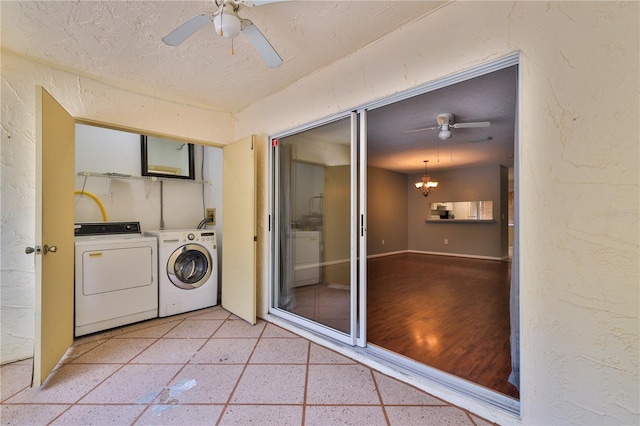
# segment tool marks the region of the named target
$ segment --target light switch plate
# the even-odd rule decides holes
[[[206,218],[211,219],[211,221],[210,223],[215,226],[216,222],[216,209],[214,208],[207,208],[206,211]]]

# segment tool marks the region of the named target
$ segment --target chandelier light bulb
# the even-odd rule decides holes
[[[416,188],[424,197],[428,196],[432,188],[438,187],[438,182],[431,181],[429,176],[427,172],[427,166],[428,160],[424,160],[425,171],[421,181],[415,182],[414,184]]]

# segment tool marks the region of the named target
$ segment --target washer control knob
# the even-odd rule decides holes
[[[187,237],[189,240],[193,241],[195,239],[195,235],[193,233],[189,233]]]

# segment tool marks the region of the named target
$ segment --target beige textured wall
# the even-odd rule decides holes
[[[413,182],[420,180],[422,175],[410,175],[405,184],[405,190],[408,194],[408,248],[415,251],[438,253],[445,253],[493,258],[500,259],[507,254],[507,246],[503,243],[502,232],[506,237],[507,229],[507,221],[501,219],[501,200],[507,198],[506,192],[502,195],[502,184],[507,185],[506,169],[499,165],[482,167],[466,168],[438,172],[432,175],[432,179],[437,180],[440,185],[425,199],[415,189]],[[454,201],[493,201],[494,223],[459,223],[448,221],[424,222],[430,215],[430,204],[436,202],[451,202]],[[446,238],[449,244],[443,244]]]
[[[408,246],[408,208],[407,175],[373,167],[367,167],[367,254],[372,255],[407,250]]]
[[[324,270],[324,283],[346,286],[350,285],[350,230],[350,169],[349,165],[325,167],[324,217],[323,236],[322,242],[324,247],[323,262],[328,263]]]
[[[9,345],[29,354],[32,346],[33,264],[22,252],[34,237],[35,130],[33,120],[35,84],[44,85],[73,115],[133,128],[223,144],[250,134],[270,134],[294,127],[517,52],[521,52],[520,131],[522,341],[522,424],[637,424],[639,408],[638,333],[639,162],[639,2],[454,2],[339,62],[240,112],[233,138],[233,116],[171,103],[114,88],[2,53],[2,354]],[[521,423],[514,418],[438,388],[437,394],[502,423]],[[264,260],[269,247],[259,246],[263,264],[258,263],[264,312],[267,277]],[[264,228],[268,214],[263,199],[258,226]],[[266,184],[265,168],[259,188]]]
[[[0,362],[5,362],[29,357],[33,354],[35,272],[32,256],[24,255],[24,248],[33,244],[35,237],[35,114],[35,86],[41,85],[75,118],[102,122],[137,131],[192,139],[209,145],[230,143],[233,139],[233,117],[229,114],[176,104],[125,90],[29,61],[3,51],[1,64],[2,180],[1,190],[2,208],[2,264],[0,288],[1,342]]]
[[[639,2],[454,2],[345,59],[238,113],[237,135],[260,132],[273,133],[294,127],[490,61],[521,51],[519,117],[521,231],[522,353],[522,424],[638,424],[639,404],[639,258],[639,99]],[[442,395],[502,423],[519,423],[516,419],[440,389]]]

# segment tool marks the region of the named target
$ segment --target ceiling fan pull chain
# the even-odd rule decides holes
[[[223,3],[220,10],[220,30],[219,35],[224,37],[223,28],[224,10],[225,4]]]
[[[231,41],[232,46],[231,47],[231,55],[234,55],[235,54],[234,45],[234,38],[232,38]]]

